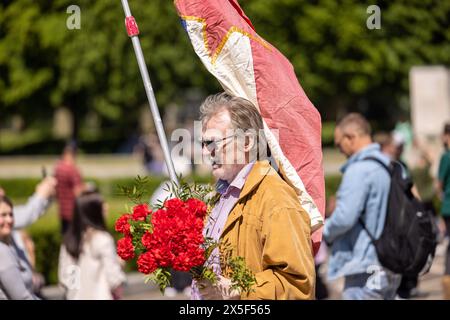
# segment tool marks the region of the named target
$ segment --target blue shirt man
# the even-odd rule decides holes
[[[325,241],[331,245],[331,255],[328,268],[328,279],[335,279],[344,275],[345,281],[343,299],[393,299],[400,281],[400,277],[383,268],[379,263],[374,246],[359,221],[360,217],[369,231],[376,239],[381,235],[384,225],[390,185],[390,177],[382,166],[373,160],[364,160],[368,157],[374,157],[388,164],[390,159],[381,153],[379,145],[372,143],[370,126],[366,119],[359,114],[351,113],[339,122],[335,131],[335,144],[349,159],[342,168],[343,178],[337,193],[336,207],[325,223],[324,234]]]

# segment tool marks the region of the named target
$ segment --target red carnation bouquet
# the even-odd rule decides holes
[[[151,281],[157,284],[162,293],[171,281],[170,269],[192,273],[193,277],[199,280],[206,279],[214,283],[217,276],[207,262],[211,252],[220,244],[203,236],[203,229],[205,221],[215,201],[214,197],[208,197],[211,193],[211,187],[196,184],[192,186],[182,181],[180,186],[168,185],[169,190],[174,197],[161,202],[153,209],[141,201],[147,179],[138,177],[133,188],[122,187],[122,193],[126,195],[134,202],[134,206],[128,212],[117,219],[114,229],[125,236],[117,241],[117,253],[124,260],[130,260],[136,258],[138,271],[146,275],[146,282]],[[255,282],[253,274],[245,267],[245,263],[241,257],[232,258],[230,254],[225,254],[226,259],[221,259],[221,263],[229,272],[232,282],[232,288],[247,292]]]

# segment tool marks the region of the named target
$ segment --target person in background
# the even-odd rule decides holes
[[[348,159],[342,168],[343,177],[337,193],[335,208],[325,223],[323,235],[327,245],[331,246],[331,254],[328,267],[328,279],[333,280],[343,276],[345,280],[342,298],[348,300],[385,299],[394,299],[401,277],[382,267],[378,259],[374,244],[360,221],[362,220],[368,231],[377,239],[383,231],[390,188],[390,177],[384,168],[378,163],[372,160],[364,160],[368,157],[375,157],[387,165],[390,161],[388,157],[382,153],[378,144],[372,142],[370,124],[362,115],[355,113],[350,113],[337,123],[335,131],[335,145]]]
[[[122,295],[122,285],[127,281],[117,254],[114,239],[106,229],[105,218],[107,211],[107,207],[99,193],[90,191],[83,193],[76,199],[73,216],[73,220],[64,236],[60,252],[58,271],[59,282],[65,292],[66,300],[105,300],[120,299]]]
[[[159,144],[158,136],[152,132],[148,134],[144,134],[140,137],[138,142],[134,149],[134,153],[140,154],[142,158],[143,165],[148,173],[154,175],[160,175],[163,173],[165,166],[164,155],[161,147]]]
[[[66,232],[72,219],[72,215],[73,211],[75,198],[83,191],[84,186],[80,172],[76,165],[76,157],[77,149],[75,143],[68,143],[64,148],[61,159],[56,163],[54,175],[57,181],[56,195],[59,206],[59,213],[61,224],[61,231],[63,235]]]
[[[400,134],[395,132],[394,133],[380,132],[374,135],[374,142],[380,145],[381,152],[385,154],[393,161],[397,161],[403,166],[406,171],[408,171],[408,166],[401,158],[404,148],[404,138]]]
[[[419,154],[417,163],[415,167],[411,171],[411,175],[425,209],[432,212],[435,217],[438,218],[438,214],[435,206],[433,201],[436,195],[436,190],[433,178],[431,174],[432,162],[430,154],[424,149],[419,149]]]
[[[33,294],[32,269],[25,253],[16,244],[12,235],[14,223],[13,208],[12,202],[5,196],[0,196],[0,300],[38,300],[37,296]]]
[[[12,234],[15,244],[24,254],[28,261],[28,265],[31,266],[33,290],[34,294],[40,298],[42,298],[40,291],[45,283],[45,281],[42,275],[36,271],[36,265],[34,243],[32,239],[24,229],[32,224],[40,218],[47,210],[55,194],[56,180],[54,177],[45,177],[36,187],[35,192],[27,201],[25,205],[17,205],[13,207],[14,215],[14,229]],[[0,185],[0,196],[5,196],[5,191]]]
[[[439,164],[438,177],[438,186],[441,193],[442,202],[441,213],[445,222],[446,230],[448,236],[450,237],[450,122],[444,125],[444,130],[442,138],[444,146],[444,152],[441,157]],[[443,275],[442,283],[444,295],[444,299],[450,300],[450,242],[447,247],[447,251],[446,255],[444,277]]]
[[[28,198],[26,204],[22,205],[18,205],[14,206],[15,220],[14,229],[21,229],[25,228],[29,226],[41,217],[46,211],[51,204],[52,198],[55,194],[56,190],[57,180],[53,177],[45,177],[41,182],[37,184],[34,194]],[[5,191],[0,185],[0,196],[6,195]]]
[[[401,160],[402,155],[403,153],[405,140],[401,134],[397,132],[389,133],[381,132],[374,135],[374,141],[380,144],[382,153],[386,154],[391,160],[399,162],[402,166],[406,175],[411,178],[414,184],[412,190],[414,195],[420,199],[421,199],[428,211],[433,202],[425,204],[423,196],[429,196],[424,193],[423,182],[424,175],[429,174],[425,172],[416,170],[417,171],[411,171],[405,162]],[[427,294],[418,289],[419,276],[409,276],[403,275],[400,285],[397,291],[398,296],[403,299],[407,299],[417,297],[423,297]],[[429,170],[431,165],[430,163],[425,170]],[[417,189],[420,185],[421,190]],[[433,188],[432,183],[430,188]]]

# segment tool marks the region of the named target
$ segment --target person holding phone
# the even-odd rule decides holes
[[[12,235],[14,225],[13,204],[6,196],[2,195],[0,198],[0,300],[38,300],[37,296],[33,292],[32,269],[24,252],[16,244]]]
[[[52,199],[55,194],[55,188],[57,183],[54,177],[44,177],[44,179],[37,184],[34,195],[30,196],[25,204],[21,205],[17,205],[13,207],[14,215],[14,224],[11,236],[14,241],[14,245],[23,253],[23,259],[26,259],[27,263],[25,265],[30,267],[30,270],[32,274],[32,281],[33,293],[38,296],[40,296],[40,289],[44,284],[44,280],[42,275],[35,271],[35,259],[34,244],[31,238],[24,229],[32,224],[42,216],[46,212],[52,201]],[[4,197],[6,193],[4,189],[0,185],[0,197]]]

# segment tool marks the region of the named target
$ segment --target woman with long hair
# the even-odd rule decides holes
[[[85,192],[76,199],[73,217],[70,227],[64,236],[60,253],[58,273],[60,283],[64,289],[66,299],[73,300],[83,299],[90,300],[108,300],[120,298],[121,288],[126,279],[116,252],[114,240],[107,230],[105,222],[106,205],[98,192]]]
[[[12,236],[13,229],[14,225],[13,206],[12,202],[5,196],[0,196],[0,300],[33,300],[38,299],[33,293],[32,272],[32,268],[28,261],[25,254],[16,244]]]

